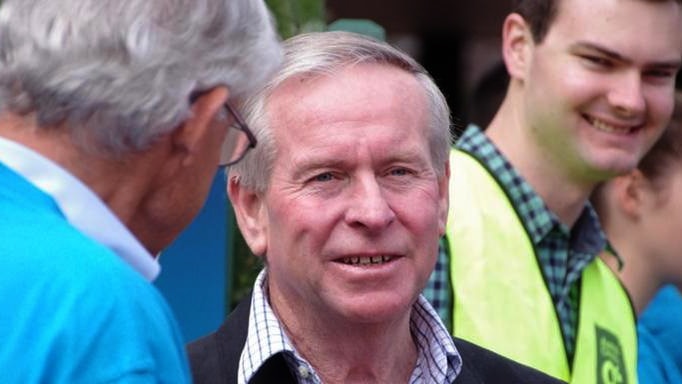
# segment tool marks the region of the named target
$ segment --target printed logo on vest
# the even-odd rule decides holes
[[[627,384],[628,382],[621,345],[617,337],[612,333],[605,329],[595,325],[597,348],[597,384]]]

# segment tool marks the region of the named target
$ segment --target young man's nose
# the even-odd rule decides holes
[[[641,75],[638,71],[626,72],[615,81],[608,95],[608,100],[611,106],[623,117],[632,117],[640,115],[645,111],[646,106]]]

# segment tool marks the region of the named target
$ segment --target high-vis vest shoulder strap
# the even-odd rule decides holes
[[[636,384],[636,338],[634,318],[630,301],[616,277],[598,258],[585,269],[581,281],[580,311],[575,353],[572,370],[566,356],[560,324],[531,241],[519,217],[504,191],[490,173],[474,157],[455,149],[451,153],[450,209],[447,230],[451,256],[451,270],[454,293],[453,334],[571,383]]]

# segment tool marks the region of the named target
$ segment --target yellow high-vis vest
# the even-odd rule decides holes
[[[447,230],[451,259],[451,274],[454,293],[453,308],[453,331],[455,335],[568,382],[578,384],[636,384],[636,339],[635,316],[627,293],[615,275],[598,257],[587,266],[580,281],[579,315],[574,358],[571,365],[566,354],[561,326],[532,242],[514,207],[496,180],[480,162],[470,155],[454,149],[451,153],[450,207]]]

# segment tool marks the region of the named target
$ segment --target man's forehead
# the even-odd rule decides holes
[[[332,74],[317,74],[293,77],[284,82],[271,93],[267,105],[270,121],[280,120],[285,123],[328,124],[345,120],[373,118],[389,110],[393,113],[408,114],[415,110],[426,108],[426,94],[413,75],[399,68],[380,64],[364,64],[356,66],[350,66]]]

